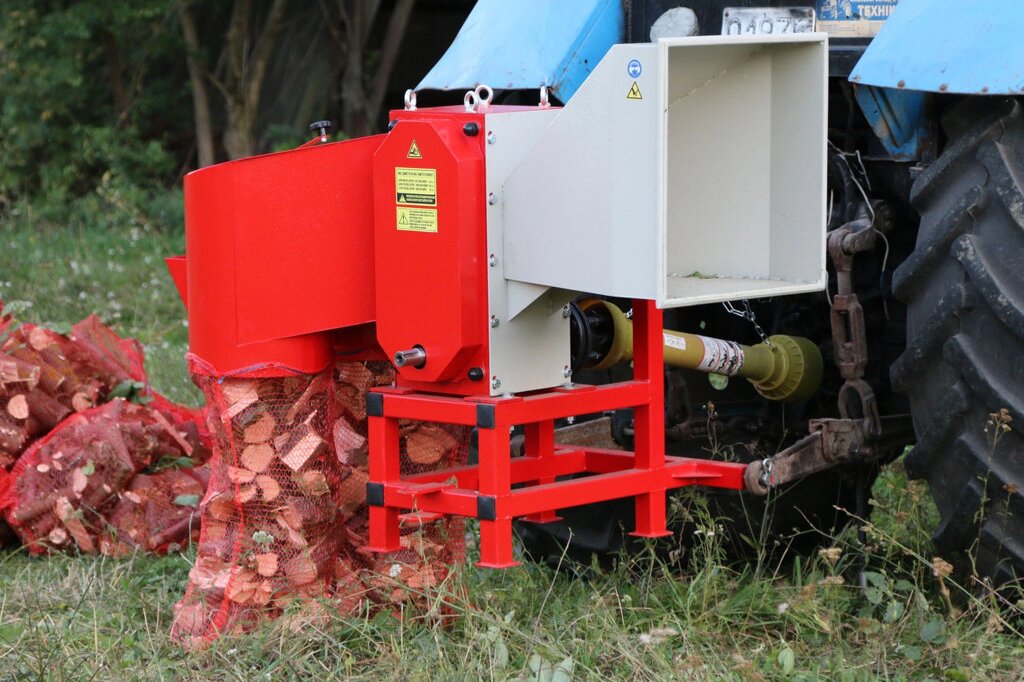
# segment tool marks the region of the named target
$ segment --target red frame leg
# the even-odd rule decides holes
[[[665,467],[665,429],[663,405],[664,378],[663,361],[663,314],[652,301],[635,300],[633,306],[634,379],[648,382],[651,397],[646,404],[634,407],[635,451],[635,469],[661,469]],[[666,489],[651,490],[635,497],[635,530],[631,535],[651,538],[671,535],[666,526]]]
[[[368,419],[369,469],[372,475],[381,477],[371,482],[382,483],[398,480],[400,476],[399,434],[398,420],[393,418],[370,416]],[[400,509],[392,507],[370,505],[369,510],[369,542],[367,550],[377,552],[389,552],[401,549],[400,540]]]
[[[526,456],[539,458],[543,463],[550,463],[554,455],[555,443],[554,432],[554,420],[546,420],[539,422],[524,424],[525,433],[524,452]],[[548,523],[562,520],[554,510],[547,510],[524,517],[520,520],[537,523]],[[535,481],[527,482],[527,485],[533,485],[554,483],[556,479],[555,475],[541,477]]]
[[[513,559],[512,521],[510,516],[501,513],[501,508],[511,494],[510,441],[508,426],[499,423],[493,428],[478,428],[479,460],[479,496],[492,498],[496,518],[492,520],[480,519],[480,560],[475,564],[480,567],[503,568],[516,566],[521,564]]]

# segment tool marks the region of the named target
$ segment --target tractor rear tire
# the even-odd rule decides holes
[[[949,140],[942,154],[915,182],[910,197],[921,218],[915,251],[894,273],[895,296],[908,305],[906,352],[892,365],[891,376],[895,389],[907,392],[918,441],[905,460],[910,477],[927,480],[942,520],[933,537],[937,552],[964,573],[973,572],[1001,586],[1024,575],[1024,383],[1024,109],[1020,100],[973,97],[961,101],[942,121]]]

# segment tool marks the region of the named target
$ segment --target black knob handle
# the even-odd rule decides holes
[[[333,127],[333,123],[328,120],[321,120],[309,124],[309,130],[321,137],[326,137],[328,133]]]

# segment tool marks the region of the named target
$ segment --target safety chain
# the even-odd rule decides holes
[[[748,299],[742,299],[743,310],[739,310],[729,300],[722,303],[726,311],[730,314],[744,319],[751,323],[762,341],[770,348],[774,347],[770,339],[756,320],[756,316],[751,307]]]

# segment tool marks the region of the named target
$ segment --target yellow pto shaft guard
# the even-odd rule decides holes
[[[749,380],[759,394],[771,400],[790,402],[805,402],[817,391],[822,377],[823,363],[819,348],[807,338],[784,335],[772,335],[767,341],[751,346],[694,334],[664,330],[664,360],[666,365],[708,373],[743,377]],[[609,302],[597,299],[586,299],[578,304],[583,311],[607,315],[614,330],[612,343],[607,353],[599,360],[587,365],[585,369],[605,369],[633,357],[633,325],[620,308]]]

